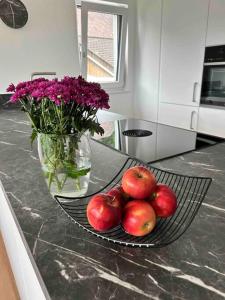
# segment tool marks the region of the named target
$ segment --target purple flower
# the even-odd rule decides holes
[[[8,87],[6,91],[9,92],[15,92],[15,87],[13,83],[11,83]]]
[[[26,99],[29,100],[31,99],[39,102],[45,99],[48,99],[57,105],[57,106],[63,104],[68,105],[74,102],[79,105],[98,109],[109,108],[109,95],[101,88],[100,84],[88,82],[80,76],[78,78],[66,76],[61,80],[55,79],[51,81],[43,78],[39,78],[34,80],[20,83],[16,86],[12,84],[8,87],[7,91],[15,92],[11,98],[11,102],[15,102]]]
[[[21,102],[24,110],[32,121],[33,130],[49,134],[69,134],[77,132],[82,132],[88,130],[93,134],[95,132],[102,134],[104,132],[97,120],[96,115],[98,109],[109,109],[109,95],[101,88],[100,84],[88,82],[80,76],[78,77],[69,77],[67,76],[60,80],[56,79],[52,80],[48,80],[43,78],[39,78],[31,81],[21,82],[15,86],[12,84],[8,87],[7,91],[14,92],[10,100],[12,103]],[[57,105],[57,109],[53,107]]]

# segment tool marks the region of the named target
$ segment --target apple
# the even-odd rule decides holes
[[[118,226],[121,221],[122,213],[122,209],[119,201],[117,197],[115,197],[105,194],[101,193],[92,197],[87,206],[87,215],[88,221],[93,228],[98,231],[106,231],[112,228]]]
[[[121,207],[125,207],[123,206],[125,205],[127,201],[129,196],[124,192],[121,186],[117,186],[113,188],[107,193],[107,194],[111,196],[115,197],[120,204]]]
[[[149,234],[154,228],[156,224],[156,217],[154,209],[151,206],[147,201],[141,200],[130,200],[126,205],[124,209],[124,214],[122,222],[122,225],[125,231],[129,234],[135,236],[143,236]]]
[[[171,188],[164,184],[158,184],[151,198],[151,199],[150,203],[155,211],[157,216],[162,217],[168,217],[174,214],[176,210],[177,206],[177,199],[175,194]]]
[[[145,167],[141,166],[135,166],[125,171],[122,178],[122,187],[125,192],[126,193],[130,196],[135,199],[145,199],[149,197],[153,192],[156,186],[156,180],[154,175],[150,170]]]

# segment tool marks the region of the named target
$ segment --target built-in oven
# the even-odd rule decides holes
[[[221,106],[225,106],[225,44],[220,46],[206,47],[204,64],[203,75],[201,95],[201,104]]]

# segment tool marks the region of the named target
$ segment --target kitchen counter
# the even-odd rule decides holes
[[[147,249],[129,248],[109,243],[93,236],[82,230],[70,220],[51,197],[42,174],[39,160],[37,155],[36,144],[32,151],[29,144],[30,126],[24,114],[18,110],[8,109],[0,110],[0,178],[7,196],[12,214],[26,250],[41,288],[46,299],[62,300],[67,299],[89,300],[121,299],[140,300],[151,299],[155,300],[180,299],[212,299],[217,300],[225,298],[225,193],[225,143],[210,147],[156,163],[156,167],[190,175],[209,176],[213,178],[213,183],[203,204],[196,218],[187,232],[177,241],[166,247],[158,249]],[[125,155],[92,141],[93,164],[89,192],[96,191],[108,181],[126,159]],[[35,292],[31,300],[39,300]],[[0,220],[4,215],[4,211],[0,211]],[[20,253],[16,252],[15,257],[20,259]],[[27,280],[27,287],[31,283]]]

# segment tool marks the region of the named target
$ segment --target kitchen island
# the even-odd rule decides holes
[[[82,230],[70,220],[49,194],[42,172],[35,144],[32,151],[29,143],[30,125],[23,113],[15,109],[0,109],[0,179],[5,191],[5,199],[21,238],[20,244],[16,249],[22,249],[28,253],[26,257],[16,250],[10,263],[21,269],[21,277],[27,278],[25,273],[33,272],[30,281],[26,280],[27,290],[23,294],[24,299],[30,299],[29,294],[32,290],[32,282],[38,289],[38,283],[41,290],[40,294],[33,289],[32,300],[41,300],[38,295],[43,295],[42,299],[65,300],[69,299],[88,300],[122,299],[139,300],[151,299],[155,300],[184,299],[225,299],[225,184],[225,143],[203,149],[155,163],[155,166],[182,174],[200,176],[208,176],[213,178],[213,182],[205,200],[198,214],[188,231],[178,240],[169,246],[158,249],[146,249],[130,248],[113,244],[95,237]],[[89,193],[96,191],[110,180],[128,157],[99,143],[91,141],[93,160]],[[1,209],[0,213],[1,227],[8,246],[12,248],[17,237],[10,236],[10,220],[6,218],[6,212]],[[17,285],[23,284],[22,279],[16,276]]]

